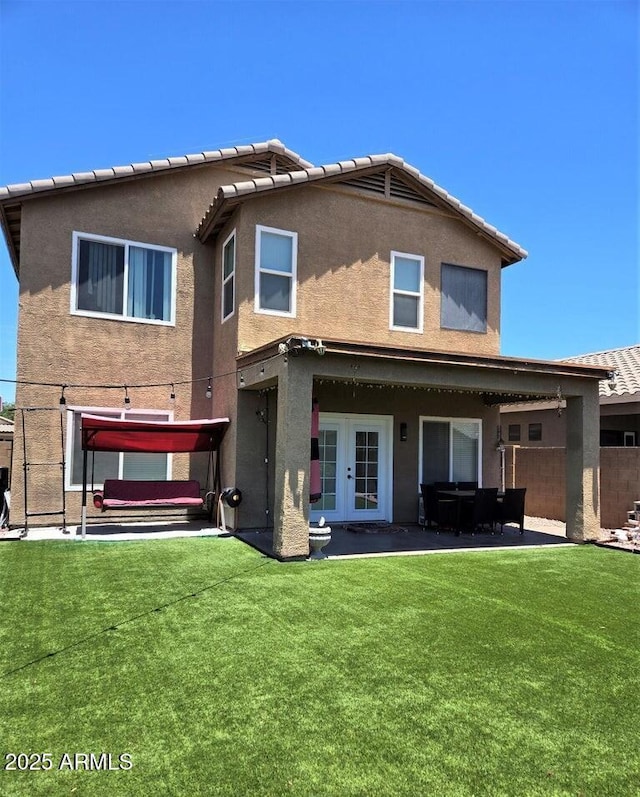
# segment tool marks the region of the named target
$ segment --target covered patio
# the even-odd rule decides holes
[[[564,524],[551,525],[539,519],[528,518],[523,535],[517,527],[505,526],[504,534],[496,533],[468,534],[456,535],[450,531],[437,532],[433,529],[428,530],[418,524],[409,524],[405,526],[390,523],[388,531],[382,528],[374,533],[355,532],[349,524],[338,524],[332,527],[331,542],[321,551],[330,559],[462,552],[536,548],[549,546],[574,545],[566,538]],[[273,546],[273,533],[261,531],[239,531],[235,536],[266,555],[275,556]]]
[[[354,491],[356,469],[347,455],[332,462],[338,484],[346,484],[345,495],[356,495],[356,505],[335,503],[319,507],[332,525],[357,517],[384,520],[402,527],[416,525],[419,515],[419,486],[431,462],[424,424],[443,419],[453,428],[459,422],[475,425],[480,485],[500,485],[499,409],[500,403],[557,398],[566,401],[567,431],[567,538],[574,543],[599,539],[599,444],[598,381],[608,377],[608,370],[600,367],[473,354],[401,349],[336,340],[322,341],[294,336],[238,356],[238,403],[236,482],[246,497],[236,527],[239,532],[272,533],[271,552],[279,559],[307,558],[309,524],[318,513],[309,503],[310,487],[309,437],[313,397],[320,401],[321,427],[349,433],[364,441],[363,430],[375,430],[376,450],[374,487],[362,502],[362,492]],[[267,448],[276,454],[265,457],[256,442],[255,425],[251,421],[271,395]],[[394,534],[395,545],[402,546],[401,534]],[[266,492],[251,487],[266,482]]]

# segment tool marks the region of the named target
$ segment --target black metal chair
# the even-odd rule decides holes
[[[449,491],[457,489],[457,482],[435,481],[434,485],[436,492],[443,491]]]
[[[437,525],[437,494],[434,485],[424,484],[420,484],[420,488],[422,497],[424,518],[424,527],[428,529],[433,525]]]
[[[463,501],[461,505],[461,524],[462,528],[469,531],[473,534],[477,531],[489,527],[492,532],[495,530],[497,500],[498,488],[478,488],[474,497]]]
[[[524,525],[525,503],[526,488],[506,488],[502,502],[498,505],[497,520],[500,524],[502,534],[505,523],[514,522],[519,524],[520,534],[524,534]]]
[[[478,490],[478,481],[463,481],[457,483],[457,490]]]
[[[424,524],[425,528],[431,528],[432,524],[435,525],[438,534],[441,528],[446,528],[457,531],[458,529],[458,503],[456,498],[451,497],[450,499],[439,496],[436,485],[420,484],[423,503],[424,513]],[[455,489],[453,488],[441,488],[444,489]]]

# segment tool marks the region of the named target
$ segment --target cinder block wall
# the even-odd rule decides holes
[[[552,448],[508,446],[506,453],[506,477],[505,482],[507,487],[527,487],[525,510],[527,515],[566,521],[565,507],[566,487],[565,469],[566,453],[563,447]]]
[[[527,487],[526,510],[527,515],[566,521],[565,505],[566,487],[565,468],[566,456],[564,448],[546,448],[508,447],[506,457],[506,486]],[[617,528],[625,523],[628,510],[633,509],[633,502],[640,499],[640,448],[623,448],[607,447],[600,450],[601,527],[606,528]]]
[[[609,447],[601,449],[601,514],[603,528],[616,528],[624,524],[627,518],[627,511],[633,509],[633,502],[640,499],[640,447]]]

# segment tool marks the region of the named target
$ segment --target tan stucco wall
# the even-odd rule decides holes
[[[500,416],[503,436],[505,443],[530,447],[564,446],[566,438],[566,412],[559,416],[556,409],[538,410],[512,412],[502,412]],[[540,441],[529,440],[529,424],[540,423],[542,428],[542,437]],[[512,424],[520,425],[520,441],[509,441],[508,436],[508,427]]]
[[[520,445],[530,447],[547,447],[564,446],[566,438],[566,408],[560,416],[555,408],[545,410],[513,411],[507,411],[500,413],[504,439],[508,442],[508,430],[509,424],[520,424],[521,430],[521,436]],[[627,404],[600,405],[600,430],[636,431],[640,443],[640,402],[631,402]],[[528,426],[532,423],[542,423],[542,441],[529,441],[528,436]]]
[[[238,269],[237,294],[239,325],[239,348],[246,351],[290,333],[387,344],[403,347],[448,350],[494,354],[499,352],[500,287],[500,259],[497,250],[458,221],[434,211],[402,207],[333,189],[305,187],[268,197],[259,197],[246,204],[236,222],[238,233]],[[295,318],[254,313],[255,277],[255,229],[258,224],[298,233],[298,278],[297,311]],[[440,329],[440,275],[442,262],[482,269],[488,272],[488,321],[486,334]],[[420,334],[389,330],[390,276],[390,251],[421,255],[425,257],[424,332]]]
[[[57,195],[54,199],[38,198],[24,203],[22,224],[18,343],[18,381],[102,385],[122,385],[175,382],[176,402],[172,409],[169,399],[170,387],[129,389],[132,409],[173,410],[175,420],[223,415],[227,408],[216,406],[217,395],[210,401],[205,398],[206,382],[179,384],[210,375],[213,371],[213,252],[194,238],[194,231],[220,184],[239,179],[241,173],[221,168],[195,169]],[[73,231],[85,232],[177,248],[176,326],[165,326],[71,315],[70,294]],[[38,443],[38,459],[60,461],[60,438],[58,413],[29,413],[27,435],[29,448]],[[42,511],[61,502],[59,473],[44,468],[30,472],[30,511]],[[65,397],[69,406],[123,408],[124,391],[99,388],[67,388]],[[17,389],[16,404],[22,407],[58,407],[60,390],[20,384]],[[200,456],[173,455],[173,478],[204,478],[207,469]],[[23,479],[14,477],[12,524],[21,522]],[[68,516],[73,522],[79,518],[80,496],[75,492],[68,494]],[[17,428],[15,451],[22,451],[21,430]],[[14,474],[21,464],[14,455]]]

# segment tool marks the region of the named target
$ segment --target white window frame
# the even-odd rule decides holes
[[[128,322],[167,326],[175,326],[177,270],[177,249],[160,245],[126,239],[122,239],[85,232],[73,231],[72,238],[72,271],[70,297],[70,311],[72,315]],[[79,260],[78,256],[80,240],[86,240],[121,246],[125,247],[123,285],[123,314],[92,311],[78,308],[78,283]],[[170,314],[169,320],[140,318],[127,315],[125,311],[128,303],[128,251],[131,246],[165,252],[171,254],[171,281]]]
[[[391,251],[390,286],[389,321],[389,330],[421,334],[423,332],[424,318],[424,256],[396,251]],[[418,292],[399,289],[395,289],[395,280],[396,258],[403,258],[419,262],[420,266],[420,286]],[[396,295],[403,296],[407,296],[418,299],[418,327],[399,326],[394,324],[394,299]]]
[[[256,313],[286,317],[296,317],[297,259],[298,236],[296,232],[260,225],[256,225],[255,254],[255,286],[254,309]],[[290,308],[289,312],[260,307],[260,277],[262,273],[283,277],[289,276],[286,272],[270,269],[264,269],[260,267],[261,257],[261,236],[263,232],[271,233],[292,238],[292,259]]]
[[[236,297],[235,282],[237,251],[237,245],[236,228],[229,235],[222,244],[221,253],[221,323],[225,322],[235,314],[235,301]],[[232,239],[234,240],[234,246],[233,265],[231,273],[225,278],[224,272],[225,254],[225,249]],[[231,312],[226,315],[224,313],[225,309],[224,305],[225,291],[226,284],[232,280],[232,307]]]
[[[475,423],[478,427],[478,447],[477,462],[478,486],[482,488],[483,478],[483,471],[482,467],[483,457],[483,421],[479,418],[447,417],[443,416],[427,416],[419,415],[419,423],[418,482],[418,490],[420,490],[420,484],[423,483],[423,475],[422,471],[423,463],[423,422],[432,422],[449,423],[450,427],[448,446],[449,444],[449,480],[452,480],[453,452],[453,436],[451,433],[451,424],[456,423]]]
[[[155,416],[166,415],[166,420],[170,422],[174,419],[174,411],[169,411],[150,409],[136,409],[128,412],[122,408],[68,405],[67,408],[65,466],[64,480],[65,484],[65,491],[77,492],[82,490],[82,486],[71,482],[73,467],[74,421],[76,413],[82,413],[96,415],[106,415],[115,419],[125,420],[132,412],[136,415],[151,415]],[[171,481],[172,475],[173,453],[167,453],[167,468],[166,479]],[[118,478],[122,479],[123,469],[123,452],[119,452]],[[102,484],[94,484],[94,488],[102,488]],[[88,456],[91,457],[91,451]]]

